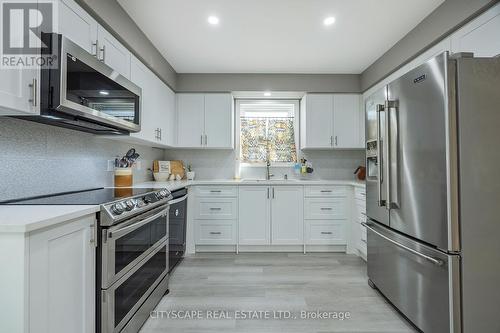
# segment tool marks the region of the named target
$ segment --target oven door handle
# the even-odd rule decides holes
[[[173,205],[181,202],[187,199],[188,195],[185,195],[181,197],[170,201],[168,203],[169,205]]]
[[[163,210],[158,213],[138,222],[118,229],[113,231],[109,231],[108,236],[108,238],[114,238],[112,237],[118,238],[125,234],[126,234],[132,230],[134,230],[160,217],[166,216],[168,214],[169,206],[168,206]]]

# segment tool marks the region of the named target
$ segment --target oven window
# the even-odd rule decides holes
[[[125,235],[119,238],[115,242],[115,273],[119,272],[143,253],[149,249],[167,235],[166,225],[167,227],[166,217],[158,217],[157,219],[141,227],[136,229]]]
[[[93,109],[114,117],[134,123],[139,125],[139,97],[106,76],[96,71],[80,60],[67,53],[67,83],[66,98],[73,102]]]
[[[166,245],[151,258],[116,289],[114,295],[115,299],[114,318],[115,325],[118,325],[132,308],[167,268],[167,250]]]

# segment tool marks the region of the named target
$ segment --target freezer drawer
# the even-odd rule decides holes
[[[367,249],[368,277],[385,297],[419,328],[426,333],[460,332],[459,299],[459,255],[448,255],[396,233],[374,222],[367,222]]]

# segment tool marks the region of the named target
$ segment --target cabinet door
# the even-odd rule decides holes
[[[362,148],[360,131],[361,125],[361,115],[360,111],[361,105],[361,95],[355,94],[335,94],[334,97],[333,118],[334,138],[333,143],[335,148]]]
[[[473,52],[475,57],[492,57],[500,54],[500,40],[499,36],[500,30],[500,5],[497,5],[465,26],[452,35],[452,49],[454,53],[459,52]]]
[[[99,46],[98,55],[99,59],[112,68],[125,77],[130,79],[131,59],[131,54],[129,50],[124,46],[120,42],[101,26],[99,24],[98,29],[98,48]]]
[[[160,137],[161,143],[165,145],[172,146],[175,144],[175,93],[164,83],[159,79],[160,89],[159,93],[160,101],[160,106],[161,132]]]
[[[177,147],[194,148],[198,148],[203,146],[204,142],[203,133],[204,135],[204,94],[177,94]]]
[[[204,143],[206,147],[215,148],[233,148],[233,117],[232,98],[230,94],[205,94],[205,141]]]
[[[271,195],[272,199],[271,208],[271,214],[272,244],[277,245],[292,245],[303,244],[303,201],[303,186],[276,186],[271,188]]]
[[[73,332],[78,333],[87,333],[94,332],[95,294],[95,249],[93,241],[95,214],[73,221],[54,228],[31,235],[29,239],[29,314],[29,326],[35,331],[41,333]]]
[[[156,129],[159,127],[155,114],[157,105],[156,105],[155,100],[157,96],[154,86],[154,74],[140,61],[136,58],[132,56],[131,65],[131,81],[140,87],[142,91],[141,100],[141,131],[137,133],[131,133],[130,136],[143,140],[146,140],[152,142],[158,142],[157,133]]]
[[[39,111],[39,69],[17,68],[2,68],[0,71],[0,115],[24,115],[37,114]],[[10,32],[9,39],[4,41],[5,43],[10,42],[20,45],[24,45],[24,27],[21,25],[13,25]],[[35,22],[37,26],[39,23]],[[37,16],[35,19],[39,19]]]
[[[244,245],[270,245],[270,188],[266,186],[239,186],[239,244]]]
[[[97,53],[97,35],[98,23],[84,10],[73,0],[59,0],[58,17],[59,21],[58,28],[58,32],[64,35],[91,54],[96,55]]]
[[[303,128],[305,132],[305,136],[303,138],[302,148],[332,148],[333,104],[333,96],[330,94],[308,94],[306,97],[305,109],[303,113],[302,121],[305,121],[305,125]]]

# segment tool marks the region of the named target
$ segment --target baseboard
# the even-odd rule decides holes
[[[346,245],[306,245],[304,250],[304,245],[239,245],[238,247],[234,245],[197,245],[194,250],[199,253],[208,252],[226,252],[233,253],[238,252],[242,253],[261,252],[279,252],[302,253],[307,252],[305,253],[316,252],[325,252],[346,253]]]

